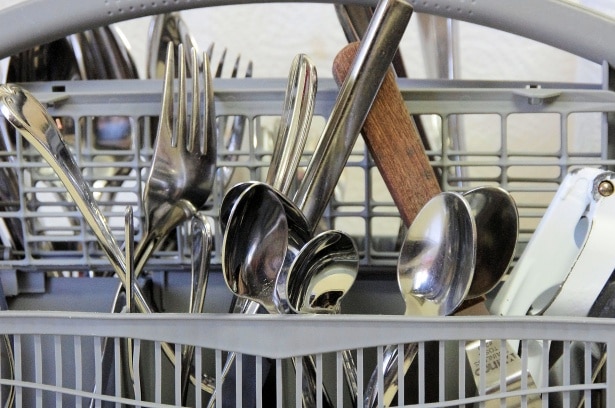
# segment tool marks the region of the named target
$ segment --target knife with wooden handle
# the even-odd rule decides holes
[[[430,199],[441,192],[436,176],[429,162],[414,121],[407,109],[396,82],[392,68],[387,74],[375,99],[362,128],[363,137],[406,226],[410,225],[418,212]],[[344,80],[360,43],[355,42],[344,47],[336,57],[333,66],[333,74],[338,85]]]

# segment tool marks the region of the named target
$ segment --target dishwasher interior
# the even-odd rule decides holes
[[[38,150],[5,121],[1,122],[4,149],[0,152],[3,192],[0,198],[0,276],[8,310],[0,314],[5,344],[0,355],[0,400],[7,406],[307,406],[304,363],[309,357],[316,370],[316,406],[382,406],[355,395],[346,388],[344,351],[352,352],[359,396],[372,392],[385,399],[385,377],[377,377],[376,389],[370,389],[372,374],[382,372],[388,353],[393,348],[399,382],[391,406],[614,406],[615,359],[607,357],[615,346],[610,317],[612,283],[605,285],[589,316],[485,316],[496,290],[454,317],[404,316],[406,306],[398,286],[398,263],[407,228],[365,141],[359,136],[317,228],[347,233],[358,250],[358,278],[345,298],[338,315],[292,314],[272,317],[261,309],[253,315],[228,314],[235,300],[224,279],[224,233],[219,214],[227,192],[242,181],[266,181],[287,88],[287,78],[213,77],[218,138],[215,180],[207,203],[198,211],[211,224],[213,240],[204,314],[187,314],[191,294],[193,229],[190,221],[181,223],[155,251],[137,282],[158,313],[111,313],[118,283],[105,252],[55,171],[43,160]],[[611,66],[615,60],[603,39],[615,30],[615,21],[585,9],[558,1],[534,1],[525,8],[505,2],[500,7],[467,0],[409,1],[418,14],[464,20],[521,35],[565,50],[602,66],[602,83],[395,78],[407,108],[425,137],[425,151],[443,192],[465,192],[482,186],[501,187],[513,196],[518,211],[519,236],[509,271],[520,258],[566,176],[585,167],[607,172],[613,168],[612,113],[615,111]],[[207,2],[108,2],[87,5],[69,0],[79,18],[64,28],[41,10],[41,28],[49,30],[59,39],[53,47],[35,46],[41,34],[17,38],[20,29],[10,34],[0,52],[4,57],[20,55],[11,64],[6,58],[5,82],[16,82],[41,102],[59,129],[117,242],[125,246],[125,208],[134,210],[134,243],[145,237],[144,191],[154,156],[164,80],[160,78],[54,78],[46,80],[24,73],[33,62],[49,58],[59,47],[76,47],[79,29],[91,29],[83,37],[101,35],[99,25],[217,4]],[[292,190],[296,191],[335,105],[340,89],[332,78],[319,78],[313,118]],[[187,380],[181,371],[183,345],[196,346],[195,362]],[[34,8],[36,1],[0,11],[0,21]],[[415,344],[417,356],[406,374],[403,353]],[[534,14],[551,12],[557,17],[536,28]],[[228,356],[236,359],[230,373],[223,372]],[[581,28],[575,31],[564,28],[573,21]],[[59,75],[76,75],[69,66]]]

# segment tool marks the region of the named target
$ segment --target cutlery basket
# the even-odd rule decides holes
[[[0,152],[0,171],[18,182],[17,196],[0,201],[0,232],[15,224],[23,233],[23,246],[17,246],[2,234],[1,280],[11,311],[0,314],[0,334],[6,334],[14,344],[14,368],[7,354],[0,355],[0,391],[5,395],[13,389],[17,406],[85,406],[93,396],[99,405],[178,406],[179,374],[160,352],[162,342],[197,345],[201,372],[220,378],[225,351],[241,352],[244,372],[233,377],[236,388],[217,387],[219,405],[231,400],[244,407],[252,396],[240,390],[255,390],[261,406],[300,406],[300,387],[290,357],[314,355],[322,382],[338,406],[350,404],[342,377],[340,350],[351,349],[359,364],[360,388],[367,381],[375,364],[382,363],[383,345],[419,342],[419,353],[400,395],[400,405],[433,406],[536,406],[540,394],[543,406],[575,406],[582,399],[592,406],[615,407],[614,322],[610,319],[458,317],[427,319],[397,317],[404,309],[394,280],[402,221],[365,146],[359,137],[322,224],[348,232],[355,240],[361,255],[359,279],[345,303],[343,316],[228,316],[230,297],[219,272],[222,236],[217,224],[222,197],[234,182],[265,179],[286,86],[286,79],[214,79],[220,135],[237,119],[245,123],[243,143],[238,150],[229,150],[220,136],[218,151],[219,173],[205,213],[211,220],[216,234],[205,316],[181,315],[189,285],[190,231],[185,224],[146,266],[152,294],[167,312],[149,316],[108,314],[116,283],[107,260],[75,206],[66,197],[63,186],[33,148],[16,136],[14,149]],[[481,185],[498,185],[511,192],[518,205],[521,228],[517,250],[520,254],[565,175],[575,167],[613,168],[613,118],[615,95],[612,84],[615,51],[608,41],[615,37],[615,21],[576,6],[555,0],[511,0],[489,2],[459,0],[411,1],[415,10],[488,26],[555,46],[603,67],[601,83],[571,83],[538,81],[436,80],[397,79],[410,112],[430,124],[432,145],[427,152],[445,191],[464,191]],[[136,222],[136,241],[142,238],[142,191],[152,158],[156,118],[160,110],[162,80],[102,80],[23,83],[55,117],[119,242],[124,240],[124,208],[133,206]],[[26,1],[0,11],[0,56],[5,57],[48,40],[102,25],[169,11],[226,4],[214,1],[87,1],[63,0],[61,6],[54,2]],[[122,339],[131,338],[138,346],[134,356],[140,381],[130,397],[120,397],[120,375],[116,373],[107,389],[99,356],[103,337],[114,340],[117,366]],[[317,137],[335,101],[338,89],[332,79],[320,79],[311,138]],[[512,380],[499,367],[506,365],[508,355],[503,345],[492,355],[491,340],[507,340],[519,344],[521,369]],[[528,377],[528,356],[536,353],[552,368],[533,384]],[[105,126],[122,126],[126,129],[120,142],[101,138]],[[527,145],[518,137],[540,123],[547,133],[529,137],[537,143]],[[209,394],[191,391],[190,406],[205,406]],[[17,15],[37,15],[35,30],[30,22],[16,25]],[[58,20],[54,9],[70,9],[75,18]],[[478,358],[470,364],[467,349],[475,344]],[[309,142],[301,165],[305,165],[314,149]],[[596,379],[592,373],[604,357],[607,361]],[[15,134],[7,126],[2,135],[9,139]],[[463,136],[452,126],[462,124]]]

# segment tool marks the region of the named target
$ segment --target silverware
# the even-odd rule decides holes
[[[163,78],[165,70],[168,44],[173,43],[175,47],[182,43],[186,49],[199,49],[197,43],[188,26],[182,17],[180,12],[172,12],[153,16],[149,28],[147,44],[147,78]],[[225,148],[230,152],[239,150],[243,141],[247,118],[240,116],[223,116],[218,119],[218,133],[223,141]],[[210,62],[212,76],[218,78],[222,77],[227,53],[225,48],[219,59],[217,64],[213,63],[213,53],[214,45],[212,42],[206,52]],[[217,171],[218,176],[222,178],[222,185],[227,186],[231,180],[235,167],[219,167]],[[202,68],[202,61],[200,57],[195,67],[189,57],[186,61],[188,74],[193,77]],[[235,79],[239,73],[240,56],[237,56],[230,77]],[[249,61],[246,68],[245,78],[252,77],[253,61]],[[239,155],[227,154],[222,159],[236,161]]]
[[[283,109],[282,119],[266,179],[267,183],[277,192],[272,195],[287,193],[295,176],[312,119],[317,85],[316,68],[307,56],[300,54],[294,58],[291,66]],[[251,229],[246,223],[255,228],[254,233],[268,240],[271,234],[289,239],[288,228],[283,228],[286,223],[284,218],[270,217],[279,221],[272,222],[265,217],[264,219],[246,215],[244,211],[250,212],[262,210],[255,203],[268,201],[258,195],[258,191],[268,191],[269,187],[260,183],[249,182],[236,185],[226,195],[221,206],[221,224],[224,231],[223,258],[223,269],[227,271],[236,271],[231,265],[239,259],[243,259],[242,254],[253,253],[253,251],[243,252],[237,240],[240,236],[243,243],[251,242],[243,236],[246,231]],[[274,253],[265,251],[261,256],[251,257],[260,264],[253,271],[261,270],[263,265],[279,264]],[[260,288],[267,291],[263,294],[260,289],[256,291],[256,295],[263,296],[264,301],[271,299],[275,289],[274,286]],[[286,305],[278,305],[273,308],[268,302],[265,307],[271,312],[288,310]],[[225,277],[231,288],[235,287],[235,277],[225,273]],[[271,271],[271,283],[275,283],[278,271]],[[253,273],[246,271],[242,276],[249,277]],[[271,210],[278,207],[274,199]],[[284,258],[284,252],[279,253]],[[262,234],[264,230],[270,232]],[[231,227],[226,226],[230,223]]]
[[[393,58],[412,13],[412,6],[406,0],[380,0],[348,75],[342,84],[339,93],[320,140],[307,167],[303,180],[293,200],[302,211],[310,226],[315,227],[322,216],[331,197],[374,99]]]
[[[231,309],[237,313],[252,314],[257,312],[259,303],[271,313],[284,313],[288,311],[286,301],[278,296],[276,290],[277,275],[283,253],[269,252],[267,243],[277,244],[275,249],[281,249],[274,239],[289,239],[286,217],[278,201],[274,199],[269,202],[266,197],[276,191],[286,195],[295,176],[311,122],[313,113],[317,86],[317,76],[315,67],[307,56],[300,54],[293,59],[290,70],[280,126],[266,179],[271,187],[257,183],[249,182],[240,184],[234,187],[225,195],[221,208],[221,225],[224,232],[223,253],[223,268],[225,280],[231,289],[240,288],[234,284],[240,276],[228,272],[241,271],[241,280],[256,278],[254,282],[259,287],[249,287],[248,292],[238,293],[239,297]],[[232,352],[228,357],[223,373],[223,380],[233,364],[235,356]],[[268,271],[263,278],[272,285],[259,285],[259,277],[265,267]],[[246,261],[240,271],[229,265],[240,259]],[[247,251],[243,244],[249,244],[253,240],[260,243]],[[264,216],[255,216],[254,211],[267,210]],[[214,393],[208,405],[212,407],[216,397]],[[236,243],[236,237],[242,237]],[[248,236],[254,232],[252,239]],[[246,253],[250,255],[246,260]]]
[[[201,214],[197,214],[193,217],[191,225],[192,247],[191,289],[189,306],[189,313],[194,314],[203,313],[205,296],[209,272],[210,261],[213,244],[213,234],[210,224],[205,216]],[[187,345],[182,347],[182,370],[181,385],[182,405],[186,405],[188,386],[190,382],[190,375],[192,370],[194,357],[194,346]]]
[[[476,264],[471,284],[466,298],[470,299],[483,296],[490,292],[498,285],[505,274],[514,256],[519,232],[519,223],[517,207],[513,198],[508,192],[498,187],[485,186],[472,189],[461,194],[469,203],[476,224],[477,234]]]
[[[466,296],[471,282],[476,260],[476,226],[469,204],[460,194],[446,192],[439,194],[427,202],[408,229],[400,254],[398,264],[398,283],[406,305],[405,316],[442,316],[454,313]],[[389,406],[398,391],[398,346],[387,346],[384,352],[384,363],[382,369],[378,368],[373,372],[365,391],[364,407]],[[406,373],[418,351],[418,342],[403,346],[403,373]],[[383,384],[381,393],[378,384]]]
[[[349,236],[338,231],[326,231],[313,238],[302,248],[289,269],[286,279],[286,294],[291,309],[296,313],[336,314],[341,313],[341,301],[353,285],[358,273],[359,257],[354,242]],[[352,406],[356,406],[358,394],[357,368],[351,350],[342,350],[343,369],[350,396]]]
[[[153,17],[150,23],[147,42],[147,54],[146,59],[147,63],[146,72],[148,78],[164,78],[168,63],[168,44],[172,43],[175,49],[181,44],[188,50],[199,50],[198,46],[188,27],[182,18],[180,12],[171,12],[157,15]],[[193,77],[200,72],[200,61],[195,66],[187,54],[188,59],[184,62],[188,65],[188,73]]]
[[[175,69],[174,64],[175,58],[173,44],[169,43],[162,101],[162,106],[152,165],[145,187],[143,200],[145,217],[144,235],[135,250],[135,277],[139,276],[150,256],[171,230],[184,221],[193,217],[206,202],[212,187],[216,156],[216,136],[214,118],[213,90],[207,57],[203,62],[203,91],[205,107],[201,108],[200,100],[201,88],[197,75],[192,78],[190,124],[187,123],[188,109],[186,85],[186,68],[183,45],[179,44],[178,51],[179,68],[177,113],[175,115],[173,99],[174,93]],[[213,381],[208,378],[201,381],[201,388],[211,393]],[[173,363],[174,350],[164,343],[163,350]],[[122,287],[118,286],[115,296],[113,310],[117,310]],[[197,66],[197,53],[192,49],[192,65]],[[197,381],[191,375],[191,382]]]
[[[152,164],[143,195],[143,200],[145,219],[145,233],[136,250],[136,262],[135,269],[138,276],[152,253],[166,236],[180,223],[191,217],[205,205],[212,189],[216,164],[216,132],[212,82],[207,58],[203,58],[203,84],[204,106],[200,106],[201,85],[196,74],[192,79],[190,124],[186,124],[188,115],[187,109],[186,68],[183,45],[178,46],[179,76],[179,101],[177,105],[177,113],[174,113],[174,48],[171,42],[168,47],[167,68],[165,75],[162,106]],[[192,62],[196,65],[197,57],[196,50],[192,50]]]
[[[130,283],[126,272],[127,268],[124,255],[117,243],[103,214],[95,200],[72,155],[63,140],[60,133],[51,117],[39,101],[26,90],[16,85],[0,85],[0,110],[7,120],[18,130],[20,134],[30,142],[57,173],[88,225],[92,230],[123,286],[127,287]],[[138,285],[131,285],[134,296],[134,305],[139,313],[152,313],[151,309]],[[165,355],[173,363],[175,359],[173,347],[166,343],[162,343],[161,347]],[[212,385],[204,380],[202,386],[204,390],[209,391],[213,389]],[[107,348],[106,342],[102,354]]]
[[[14,85],[0,85],[0,109],[5,117],[19,132],[42,156],[50,165],[56,173],[97,238],[113,269],[116,273],[124,286],[128,285],[125,259],[105,218],[93,197],[90,189],[72,155],[65,143],[54,121],[39,101],[26,90]],[[135,287],[135,295],[136,305],[143,311],[151,311],[139,288]]]

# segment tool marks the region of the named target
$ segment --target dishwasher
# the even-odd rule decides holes
[[[273,315],[228,313],[234,297],[224,282],[220,207],[232,183],[265,179],[286,89],[286,78],[214,78],[215,108],[219,122],[242,121],[245,138],[232,150],[221,137],[217,146],[218,171],[208,203],[200,212],[213,226],[213,243],[204,314],[186,313],[191,281],[191,226],[183,222],[148,262],[141,285],[160,313],[110,313],[118,282],[101,246],[56,176],[33,147],[4,123],[3,138],[13,140],[14,147],[0,152],[0,168],[18,181],[13,197],[3,193],[0,211],[4,231],[16,224],[23,234],[19,246],[2,236],[1,283],[7,302],[0,316],[0,401],[7,406],[28,407],[136,406],[149,407],[184,406],[305,406],[300,360],[309,356],[315,364],[316,406],[511,407],[615,407],[615,358],[608,357],[615,348],[615,324],[610,314],[612,286],[610,279],[588,316],[492,315],[480,308],[444,317],[404,316],[404,302],[397,285],[397,266],[404,227],[398,210],[362,137],[358,137],[321,224],[349,233],[359,253],[357,279],[336,315],[302,314]],[[461,193],[483,185],[500,187],[513,195],[518,209],[519,231],[513,265],[518,262],[565,177],[584,167],[608,172],[615,167],[613,128],[615,101],[613,79],[615,20],[569,2],[553,0],[504,0],[493,3],[479,0],[409,0],[416,13],[467,22],[507,32],[558,48],[602,67],[602,83],[396,78],[408,111],[437,134],[425,151],[444,191]],[[119,242],[124,243],[125,207],[134,208],[134,241],[143,238],[143,188],[152,162],[156,122],[161,111],[162,79],[32,80],[18,83],[40,101],[61,128],[77,163]],[[204,7],[234,6],[260,1],[168,0],[114,0],[46,2],[27,0],[0,11],[0,57],[5,58],[57,38],[132,19]],[[319,79],[312,128],[318,134],[334,107],[339,88],[332,78]],[[517,123],[551,123],[536,147],[513,143]],[[382,403],[386,388],[382,372],[388,348],[397,350],[395,391],[390,402]],[[103,143],[96,136],[102,121],[116,118],[127,128],[128,139]],[[184,395],[181,356],[182,346],[194,346],[193,376]],[[344,353],[350,352],[356,363],[357,398],[347,389]],[[476,118],[487,119],[487,146],[471,143]],[[408,367],[404,367],[404,349],[412,343],[417,355]],[[308,142],[300,164],[304,169],[315,148]],[[364,400],[374,374],[376,402]],[[358,6],[376,6],[375,0],[345,2]],[[235,364],[225,373],[225,363],[232,354]],[[71,10],[70,20],[57,15],[59,10]],[[14,24],[23,15],[33,16],[22,24]],[[535,274],[545,273],[543,265],[536,265]],[[489,293],[485,300],[488,307],[494,298]],[[164,349],[175,351],[173,360]]]

